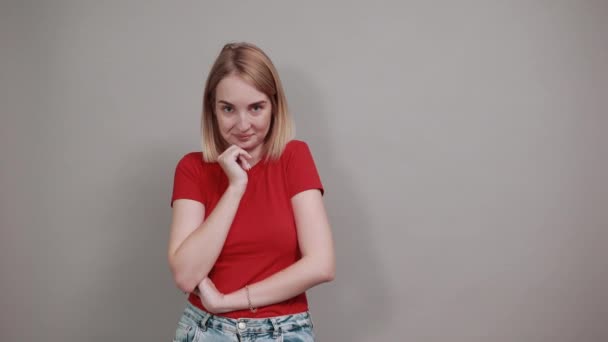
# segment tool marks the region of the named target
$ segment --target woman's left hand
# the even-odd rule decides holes
[[[197,293],[200,298],[202,303],[207,310],[211,313],[222,313],[224,309],[223,307],[224,299],[224,294],[220,293],[212,281],[206,276],[199,284]]]

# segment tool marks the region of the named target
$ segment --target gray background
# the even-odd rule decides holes
[[[297,126],[298,138],[309,142],[327,191],[325,199],[336,239],[337,279],[308,291],[319,341],[608,341],[607,259],[608,195],[608,137],[608,1],[404,1],[392,3],[201,2],[119,1],[3,1],[0,7],[1,146],[0,333],[1,341],[168,341],[186,300],[172,282],[166,259],[173,171],[181,155],[198,149],[201,91],[210,66],[224,42],[245,40],[256,43],[270,55],[279,70]]]

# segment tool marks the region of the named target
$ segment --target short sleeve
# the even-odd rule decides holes
[[[289,143],[292,146],[288,146],[290,149],[289,157],[287,161],[286,172],[287,191],[290,198],[300,192],[311,189],[320,189],[322,196],[324,193],[324,189],[311,152],[307,144],[302,141],[294,140]]]
[[[170,205],[173,208],[173,202],[177,199],[189,199],[205,203],[201,185],[202,156],[199,153],[193,152],[186,155],[180,159],[175,169],[173,189]]]

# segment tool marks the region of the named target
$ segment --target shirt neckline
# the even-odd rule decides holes
[[[261,168],[262,170],[262,166],[266,164],[267,164],[266,158],[264,157],[258,161],[250,170],[246,171],[248,175],[248,177],[250,177],[258,173]]]

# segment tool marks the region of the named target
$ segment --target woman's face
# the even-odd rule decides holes
[[[259,91],[253,86],[237,75],[230,75],[222,79],[218,84],[216,88],[214,110],[217,120],[220,133],[224,140],[230,145],[234,144],[244,149],[249,152],[256,151],[263,146],[264,139],[269,131],[272,112],[271,103],[268,97],[265,93]]]

